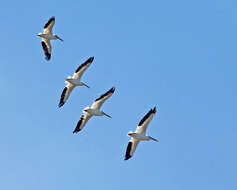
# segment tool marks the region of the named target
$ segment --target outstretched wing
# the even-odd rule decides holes
[[[58,107],[62,107],[65,103],[66,101],[69,97],[72,90],[74,89],[75,85],[74,85],[70,83],[68,83],[64,89],[63,89],[60,100]]]
[[[51,56],[51,47],[50,40],[43,38],[42,39],[41,44],[45,55],[45,59],[48,60],[50,60]]]
[[[81,116],[79,121],[78,122],[76,127],[73,132],[73,133],[77,133],[82,130],[85,125],[87,122],[92,116],[92,115],[86,112],[87,113],[85,113]]]
[[[139,142],[140,141],[133,138],[132,137],[127,146],[125,157],[124,161],[125,160],[126,160],[130,159],[133,155]]]
[[[55,17],[51,17],[48,21],[44,26],[44,31],[42,31],[46,34],[52,34],[52,29],[55,23]]]
[[[88,59],[82,64],[77,68],[73,76],[74,79],[79,79],[79,81],[82,76],[85,70],[90,66],[94,59],[94,57],[91,57]]]
[[[156,112],[156,107],[152,108],[154,109],[150,109],[150,110],[142,119],[139,123],[135,132],[138,133],[140,133],[145,134],[146,132],[147,127],[149,123],[152,119],[154,115]]]
[[[105,101],[114,93],[115,89],[113,86],[112,88],[105,93],[95,100],[91,107],[93,109],[100,109],[100,108]]]

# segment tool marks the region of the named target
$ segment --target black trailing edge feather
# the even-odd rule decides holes
[[[127,160],[131,158],[132,156],[130,154],[132,147],[132,142],[129,142],[126,150],[125,159],[123,160]]]
[[[53,20],[54,21],[55,21],[55,17],[53,15],[53,18],[52,16],[44,26],[44,28],[47,28]]]
[[[63,90],[62,94],[61,95],[60,101],[58,107],[62,107],[64,105],[65,101],[64,100],[67,89],[67,88],[66,86]]]
[[[44,53],[46,57],[45,58],[46,60],[50,60],[51,56],[51,55],[48,50],[46,43],[43,41],[41,41],[42,47],[44,51]]]
[[[111,89],[106,92],[106,93],[102,95],[98,98],[94,101],[97,101],[107,96],[108,94],[113,93],[114,93],[115,89],[115,87],[112,87]]]
[[[150,110],[141,120],[138,125],[139,126],[141,126],[146,120],[147,119],[148,119],[151,114],[156,113],[156,107],[152,108],[154,109],[150,109]]]
[[[94,57],[91,57],[88,59],[76,69],[75,73],[76,73],[83,67],[89,63],[92,63],[94,59]]]
[[[77,133],[82,130],[80,128],[82,124],[84,117],[83,119],[83,114],[77,124],[76,128],[74,129],[73,134],[76,133]]]

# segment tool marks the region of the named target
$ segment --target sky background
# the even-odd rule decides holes
[[[108,0],[66,1],[45,1],[1,1],[0,14],[1,36],[0,59],[0,115],[1,120],[0,145],[0,189],[35,190],[79,190],[112,190],[130,189],[175,190],[237,189],[236,179],[237,161],[236,145],[237,133],[237,86],[237,0],[202,0],[196,1],[184,0],[112,1]],[[149,142],[140,143],[132,159],[124,162],[124,156],[129,139],[126,135],[128,131],[134,130],[142,117],[155,105],[158,110],[147,131],[149,135],[159,139],[161,143]],[[90,120],[82,131],[77,134],[71,134],[84,108],[113,86],[117,87],[115,93],[101,108],[106,112],[114,118],[95,117]],[[66,77],[73,74],[74,70],[90,56],[95,56],[94,62],[84,74],[82,80],[92,88],[76,87],[62,109],[57,107]],[[43,31],[43,26],[52,15],[57,19],[53,31],[65,41],[52,41],[52,56],[49,62],[45,60],[40,41],[36,34]]]

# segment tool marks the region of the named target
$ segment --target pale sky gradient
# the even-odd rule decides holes
[[[237,161],[236,145],[237,131],[237,86],[237,0],[203,0],[195,1],[185,0],[111,1],[107,0],[69,1],[49,0],[31,1],[21,1],[2,1],[0,9],[1,43],[0,52],[0,84],[1,88],[0,99],[1,126],[0,141],[0,189],[9,190],[80,190],[120,190],[131,189],[142,190],[146,189],[159,190],[210,190],[237,189],[236,181]],[[135,129],[141,118],[155,105],[158,109],[157,113],[150,124],[147,133],[161,141],[160,143],[150,142],[140,143],[133,158],[127,161],[123,160],[129,138],[127,132]],[[89,105],[99,96],[114,85],[117,91],[103,106],[103,110],[112,116],[112,119],[102,117],[92,118],[81,132],[75,135],[72,132],[85,106]],[[67,103],[61,109],[57,107],[64,84],[65,77],[72,74],[77,67],[90,56],[96,57],[93,63],[81,79],[92,88],[78,87],[73,91]],[[44,25],[51,16],[55,16],[56,22],[54,32],[64,39],[63,43],[59,41],[53,41],[52,57],[49,62],[45,61],[39,38],[35,35],[42,31]]]

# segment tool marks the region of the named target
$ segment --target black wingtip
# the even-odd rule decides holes
[[[156,107],[154,107],[154,108],[149,110],[149,111],[140,121],[138,125],[139,126],[141,126],[145,121],[151,114],[155,114],[156,112]]]
[[[64,102],[60,103],[58,105],[59,108],[63,106],[64,104]]]
[[[78,129],[76,128],[73,132],[74,133],[72,134],[77,133],[81,131],[81,129]]]
[[[127,147],[125,155],[125,159],[123,160],[127,160],[131,158],[132,156],[130,154],[132,147],[132,142],[129,142],[127,146]]]
[[[55,20],[55,16],[51,16],[53,17],[50,17],[48,21],[51,22],[53,20]]]
[[[126,157],[125,156],[124,161],[131,159],[130,158],[132,157],[130,156]]]
[[[51,55],[48,51],[48,49],[44,41],[41,41],[41,43],[45,56],[45,58],[48,62],[50,60],[51,56]]]
[[[76,128],[74,129],[73,134],[76,133],[77,133],[83,129],[81,128],[80,128],[82,124],[84,117],[83,119],[83,114],[77,124]]]
[[[109,91],[113,93],[114,93],[115,89],[115,87],[112,87]]]
[[[50,17],[48,21],[44,26],[44,28],[47,28],[52,21],[56,19],[55,18],[53,15],[52,17]]]
[[[94,56],[93,56],[89,58],[88,61],[89,62],[93,62],[94,58]]]
[[[47,57],[44,58],[48,61],[50,60],[50,55]]]
[[[66,88],[65,86],[62,92],[58,106],[59,108],[63,106],[64,105],[66,101],[64,101],[64,98],[67,90],[67,86]]]
[[[113,94],[115,90],[115,87],[113,87],[110,89],[105,93],[95,100],[96,101],[97,101],[103,98],[109,94],[112,93]]]
[[[89,63],[92,63],[94,59],[94,57],[91,57],[89,58],[76,69],[75,73],[76,73],[83,67]]]

